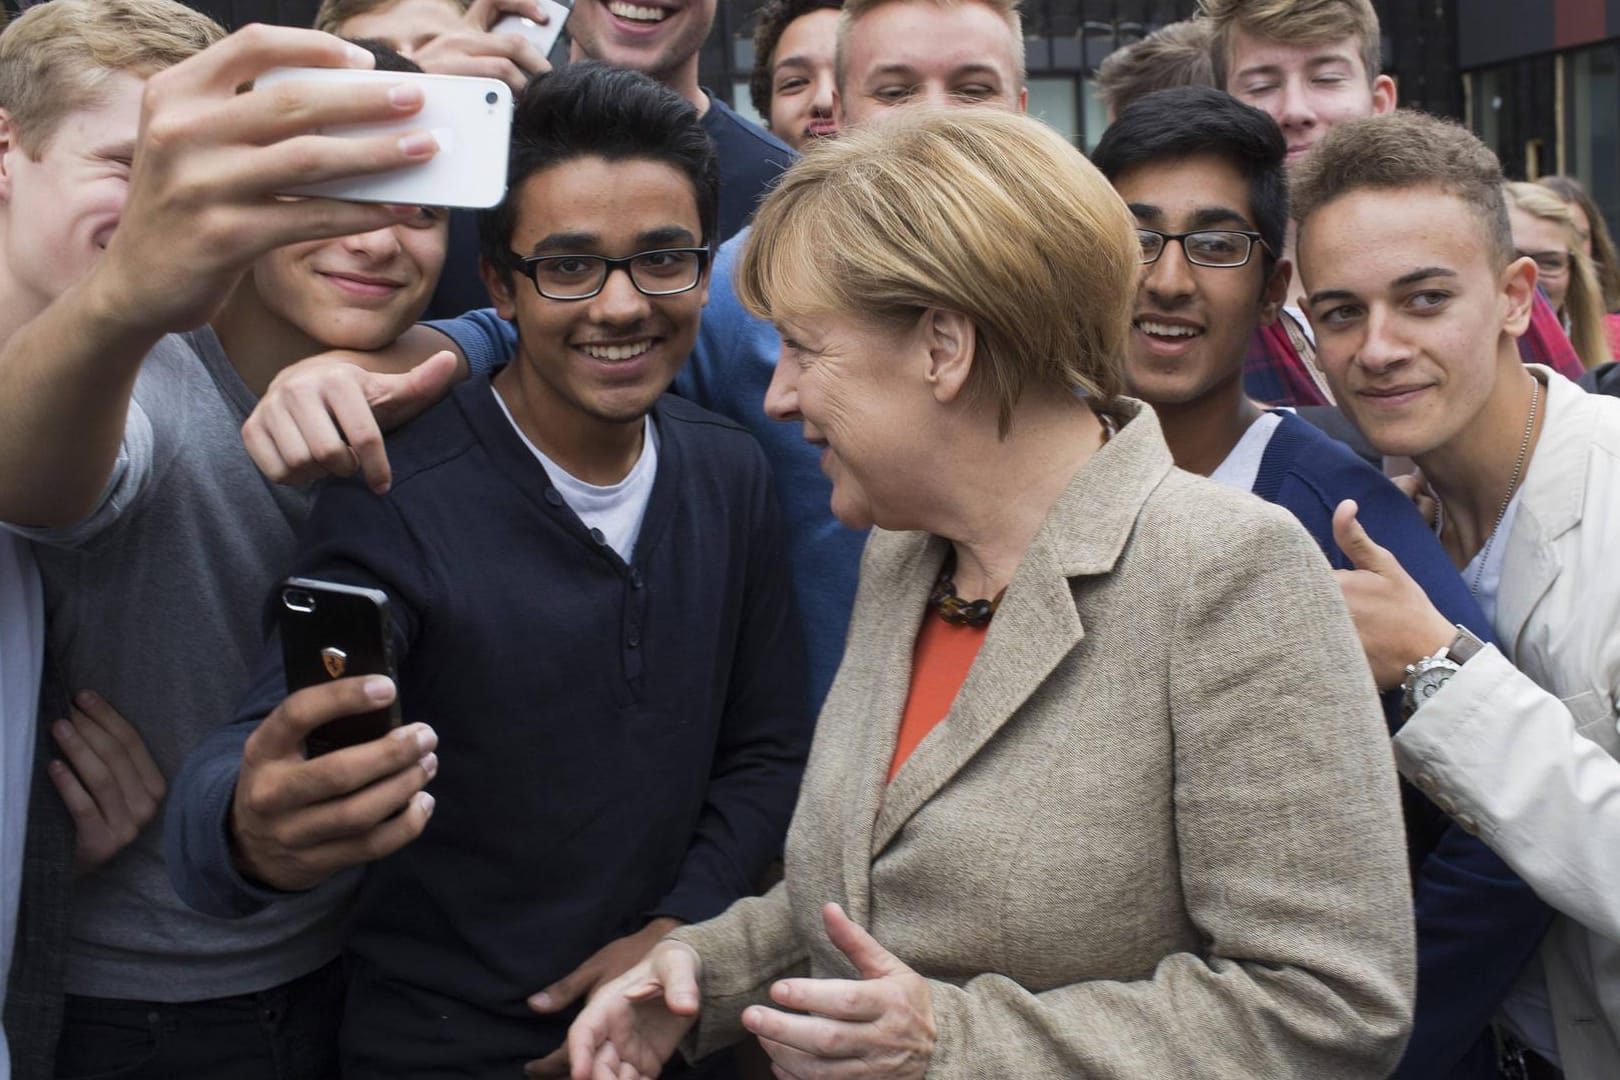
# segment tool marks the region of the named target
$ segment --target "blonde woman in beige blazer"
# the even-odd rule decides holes
[[[987,110],[917,111],[807,155],[762,207],[737,275],[738,296],[781,328],[785,346],[766,406],[822,446],[836,514],[848,525],[873,525],[843,664],[823,710],[787,847],[785,880],[769,893],[670,936],[643,963],[596,993],[569,1034],[575,1080],[653,1078],[679,1043],[694,1057],[755,1035],[784,1080],[863,1078],[1380,1078],[1400,1057],[1414,995],[1412,915],[1392,756],[1367,667],[1333,580],[1315,545],[1284,511],[1175,470],[1152,411],[1117,396],[1139,248],[1130,217],[1107,183],[1057,135],[1033,121]],[[938,678],[928,627],[944,612],[989,620],[959,686],[920,685],[913,670]],[[932,695],[945,701],[909,751],[906,733]]]

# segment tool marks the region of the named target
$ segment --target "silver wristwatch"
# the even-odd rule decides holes
[[[1451,643],[1430,656],[1425,657],[1406,667],[1406,677],[1402,684],[1403,694],[1403,715],[1409,717],[1423,704],[1435,695],[1441,688],[1467,661],[1484,648],[1484,644],[1466,628],[1458,624],[1458,633]]]

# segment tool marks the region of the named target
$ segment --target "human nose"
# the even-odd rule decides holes
[[[1371,373],[1378,374],[1393,368],[1408,358],[1410,351],[1398,331],[1397,321],[1392,314],[1380,308],[1367,312],[1364,335],[1356,354],[1357,362]]]
[[[1183,242],[1179,240],[1165,239],[1157,260],[1142,267],[1143,273],[1142,284],[1154,298],[1161,300],[1182,300],[1192,295],[1197,290],[1191,263],[1187,260]]]
[[[817,76],[812,88],[812,97],[810,105],[812,115],[830,117],[834,114],[836,106],[836,89],[835,80],[831,72],[826,72]]]
[[[788,358],[784,350],[779,356],[766,394],[764,406],[766,414],[774,420],[783,421],[793,421],[801,419],[797,396],[797,364]]]
[[[591,301],[592,306],[591,315],[594,320],[603,323],[620,324],[634,322],[647,316],[650,307],[648,298],[636,288],[626,266],[609,267],[601,289]]]
[[[344,246],[351,252],[378,262],[383,262],[397,255],[402,248],[395,230],[397,226],[388,226],[365,233],[353,234],[344,239]]]
[[[1276,118],[1278,125],[1285,130],[1310,128],[1316,124],[1316,116],[1310,95],[1306,87],[1299,79],[1291,78],[1284,80]]]

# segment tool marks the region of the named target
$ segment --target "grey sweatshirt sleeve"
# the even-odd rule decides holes
[[[205,914],[228,919],[253,915],[275,902],[296,895],[254,883],[239,873],[233,861],[229,836],[230,812],[246,741],[259,722],[284,696],[284,683],[279,662],[279,640],[272,636],[254,686],[235,722],[211,732],[189,756],[172,786],[165,815],[165,861],[176,892],[188,905]]]

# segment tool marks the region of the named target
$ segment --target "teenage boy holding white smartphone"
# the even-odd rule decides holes
[[[245,686],[247,658],[258,646],[260,601],[291,553],[294,524],[309,496],[265,486],[237,442],[236,429],[275,370],[317,343],[384,341],[373,296],[361,305],[370,335],[329,334],[243,300],[274,277],[275,304],[305,303],[292,286],[355,280],[352,241],[300,242],[401,232],[423,226],[421,210],[271,197],[299,181],[374,172],[428,159],[437,147],[428,133],[343,140],[303,134],[326,125],[404,119],[421,107],[420,90],[399,84],[362,87],[287,86],[239,95],[236,87],[277,66],[372,67],[373,54],[318,32],[256,26],[232,36],[145,80],[107,80],[100,90],[122,104],[122,154],[56,177],[34,213],[75,208],[110,175],[117,192],[79,223],[97,252],[86,272],[12,335],[0,352],[0,515],[35,542],[51,618],[50,654],[71,686],[94,686],[123,709],[167,775]],[[66,1016],[55,1073],[169,1080],[329,1077],[343,980],[332,963],[344,910],[340,891],[255,925],[224,925],[197,917],[174,895],[162,867],[160,830],[143,830],[129,850],[76,883],[68,960]],[[420,310],[389,290],[394,334]],[[202,324],[235,317],[242,325],[216,336]],[[238,356],[224,357],[219,336],[242,341]],[[344,305],[327,299],[318,305],[334,318]],[[152,0],[125,0],[129,11]]]

